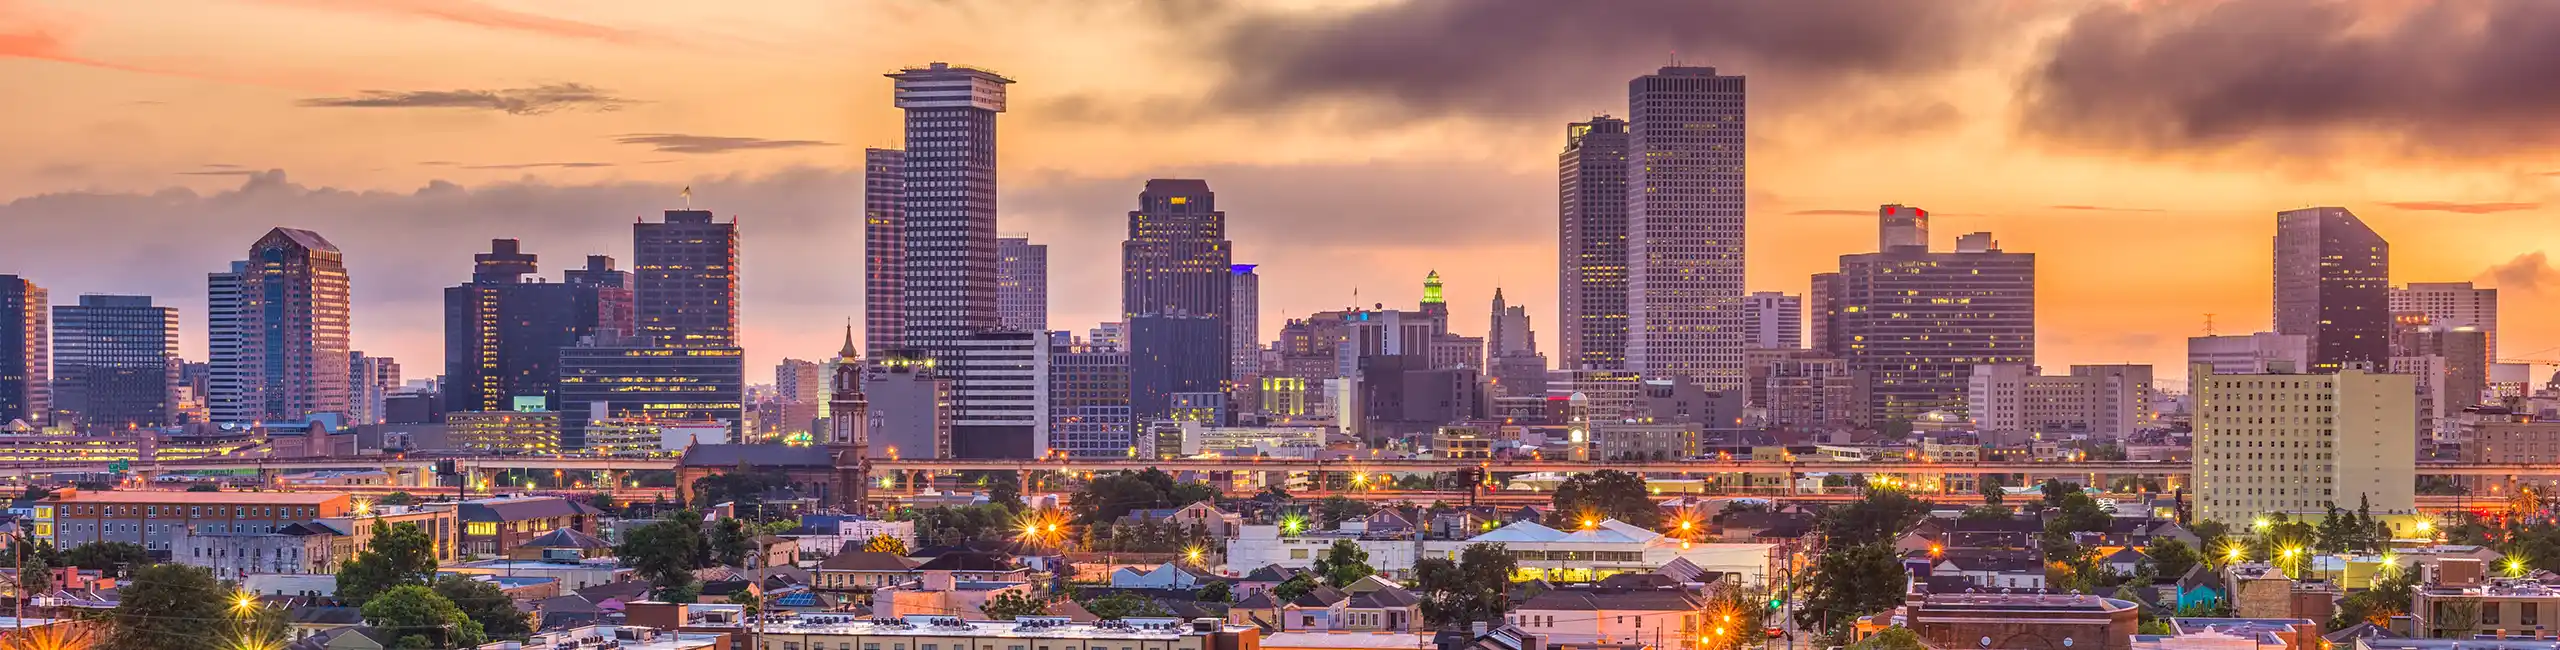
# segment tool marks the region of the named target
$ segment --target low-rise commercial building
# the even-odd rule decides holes
[[[135,543],[156,551],[170,551],[176,538],[189,531],[216,533],[270,533],[293,523],[347,515],[353,501],[348,495],[321,493],[233,492],[103,492],[64,490],[36,502],[31,516],[33,538],[67,549],[88,543],[105,541]]]
[[[2069,648],[2077,650],[2131,650],[2133,635],[2140,629],[2140,606],[2133,602],[2088,595],[2045,595],[1977,593],[1916,595],[1905,605],[1903,623],[1935,648]]]
[[[968,620],[956,615],[907,615],[878,619],[836,614],[810,614],[789,622],[763,623],[757,631],[762,646],[772,650],[839,650],[847,647],[868,650],[929,650],[974,648],[984,650],[1163,650],[1255,650],[1261,647],[1260,629],[1208,619],[1189,622],[1171,618],[1075,623],[1064,617],[1024,617],[1009,621]]]
[[[459,502],[456,513],[463,526],[462,547],[464,555],[475,557],[496,557],[554,529],[571,528],[593,536],[596,531],[596,519],[602,512],[584,503],[560,497],[499,497]]]

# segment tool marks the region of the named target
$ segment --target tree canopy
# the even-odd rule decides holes
[[[1079,524],[1106,523],[1121,518],[1132,510],[1179,507],[1216,498],[1216,489],[1205,484],[1177,482],[1172,475],[1159,469],[1151,468],[1138,472],[1123,472],[1098,475],[1069,496],[1069,508]]]
[[[1555,489],[1551,500],[1550,525],[1569,528],[1580,528],[1587,519],[1614,519],[1632,525],[1651,529],[1659,526],[1662,518],[1661,506],[1656,502],[1649,487],[1641,476],[1625,472],[1604,469],[1594,472],[1573,475]]]
[[[992,620],[1011,620],[1026,616],[1045,616],[1050,601],[1044,598],[1024,594],[1007,592],[999,594],[982,605],[981,610]]]
[[[713,562],[722,566],[743,567],[754,550],[754,532],[741,520],[724,517],[714,522],[708,534],[708,543]]]
[[[208,569],[172,563],[143,566],[133,571],[132,580],[121,585],[119,605],[106,617],[111,629],[109,643],[102,646],[126,650],[196,650],[203,647],[211,627],[224,618],[231,604],[225,596],[231,592],[214,578]]]
[[[494,640],[525,640],[533,631],[531,617],[516,608],[512,598],[494,583],[456,575],[447,575],[436,581],[432,587],[435,593],[449,601],[470,620],[478,624],[487,638]]]
[[[69,564],[83,569],[101,571],[112,575],[119,571],[134,571],[151,563],[149,551],[139,544],[124,542],[94,542],[73,547],[63,552],[63,560]]]
[[[387,524],[376,519],[371,529],[369,545],[342,566],[336,578],[338,599],[342,602],[359,605],[388,590],[405,585],[427,585],[435,576],[438,566],[431,537],[414,523]]]
[[[1890,542],[1926,516],[1933,505],[1896,489],[1877,489],[1870,491],[1860,500],[1843,504],[1828,511],[1820,522],[1820,530],[1827,546],[1835,548]]]
[[[1473,622],[1500,622],[1511,606],[1507,593],[1511,577],[1517,570],[1517,562],[1502,544],[1480,543],[1466,546],[1456,561],[1440,558],[1426,558],[1416,563],[1416,574],[1423,619],[1438,629],[1461,629]]]
[[[1887,610],[1902,603],[1906,589],[1906,572],[1893,548],[1888,543],[1879,542],[1841,548],[1831,547],[1821,555],[1808,582],[1808,593],[1804,605],[1794,613],[1799,626],[1836,633],[1858,618]]]
[[[874,536],[865,542],[863,550],[867,552],[887,553],[895,555],[904,556],[910,551],[904,541],[899,538],[883,534]]]
[[[1313,572],[1322,576],[1325,583],[1338,588],[1348,587],[1352,583],[1376,573],[1375,569],[1369,565],[1369,555],[1354,540],[1338,540],[1314,561]]]
[[[428,587],[419,585],[403,585],[381,593],[361,606],[364,617],[373,627],[391,634],[402,648],[469,648],[484,644],[487,639],[481,625],[466,614],[453,602]]]
[[[660,520],[627,531],[622,542],[616,545],[615,552],[622,565],[632,567],[639,576],[651,582],[656,597],[671,602],[688,602],[694,580],[693,570],[700,568],[704,548],[698,514],[689,510],[679,510]]]

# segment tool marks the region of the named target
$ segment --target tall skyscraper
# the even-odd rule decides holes
[[[1543,398],[1546,392],[1547,358],[1537,351],[1536,341],[1526,306],[1509,305],[1501,289],[1497,287],[1492,301],[1490,323],[1486,340],[1487,358],[1484,364],[1488,378],[1494,383],[1496,397]]]
[[[1994,364],[2033,364],[2035,346],[2035,255],[2002,251],[1986,232],[1962,237],[1955,252],[1932,252],[1923,247],[1896,246],[1890,251],[1840,256],[1839,272],[1816,277],[1832,311],[1825,349],[1838,356],[1867,384],[1867,421],[1912,420],[1932,410],[1963,411],[1974,366]]]
[[[295,420],[315,413],[349,413],[349,336],[351,316],[350,286],[341,251],[318,234],[304,229],[275,228],[258,240],[249,250],[248,260],[232,265],[233,272],[212,274],[209,283],[214,372],[213,416],[216,423],[247,423],[272,420]]]
[[[785,358],[775,368],[776,391],[784,401],[793,403],[815,405],[827,399],[830,389],[826,381],[829,374],[818,362]]]
[[[865,348],[871,356],[878,356],[882,351],[902,348],[906,254],[906,238],[904,212],[905,150],[869,148],[865,150],[864,180],[865,242]]]
[[[445,407],[448,412],[492,412],[517,410],[518,399],[540,400],[548,409],[568,411],[572,405],[557,402],[560,352],[584,339],[601,335],[618,340],[628,332],[615,312],[627,304],[615,283],[610,257],[589,257],[589,268],[571,272],[572,281],[557,283],[527,281],[538,269],[538,256],[522,251],[516,239],[495,239],[490,252],[477,254],[471,282],[445,288]],[[728,327],[696,320],[700,309],[733,310],[733,306],[680,299],[662,300],[656,315],[661,326],[690,323],[678,332],[725,332]],[[665,250],[677,246],[655,238],[669,233],[661,230],[642,235],[640,246],[659,255],[662,278],[691,273],[690,262],[674,261],[677,256],[700,261],[700,255]],[[706,290],[693,281],[660,282],[660,294],[685,296],[726,295],[716,281]],[[678,334],[668,341],[701,340],[697,334]]]
[[[636,333],[633,283],[630,272],[616,269],[614,257],[602,255],[588,255],[583,268],[566,270],[563,275],[565,283],[593,288],[598,304],[598,321],[596,327],[599,334],[617,338],[632,337]]]
[[[1005,110],[1005,86],[1013,81],[986,70],[937,62],[886,75],[895,80],[895,105],[904,111],[906,148],[902,187],[900,204],[903,228],[902,346],[922,349],[939,356],[956,352],[964,340],[998,325],[997,185],[997,115]]]
[[[1047,332],[987,330],[953,342],[955,347],[935,358],[936,369],[951,379],[952,422],[949,451],[954,458],[1033,458],[1045,456],[1050,448],[1049,340]],[[1223,349],[1212,355],[1223,364]]]
[[[0,425],[19,420],[42,425],[51,409],[50,317],[48,291],[16,275],[0,275]]]
[[[1900,247],[1927,247],[1929,234],[1928,213],[1923,209],[1896,204],[1887,204],[1879,208],[1880,229],[1878,251],[1887,251]]]
[[[1754,292],[1746,298],[1746,345],[1753,348],[1768,349],[1793,349],[1803,347],[1804,312],[1802,297],[1775,292]]]
[[[1628,135],[1625,121],[1603,116],[1568,125],[1566,146],[1560,156],[1560,291],[1561,366],[1579,369],[1623,369],[1626,351],[1627,275]]]
[[[360,351],[351,351],[350,356],[350,422],[358,424],[380,424],[388,419],[388,403],[390,394],[400,388],[402,379],[399,365],[394,358],[368,355]]]
[[[1259,377],[1262,347],[1259,341],[1259,277],[1253,264],[1232,264],[1231,268],[1230,287],[1230,305],[1226,313],[1229,326],[1229,347],[1233,352],[1230,362],[1230,377],[1244,383],[1248,378]]]
[[[1172,393],[1221,391],[1233,373],[1228,310],[1233,307],[1232,247],[1225,237],[1224,213],[1216,209],[1215,198],[1205,181],[1194,179],[1152,179],[1140,196],[1140,209],[1128,213],[1128,237],[1123,246],[1124,315],[1130,318],[1131,407],[1134,421],[1141,423],[1166,416]]]
[[[1649,376],[1689,377],[1708,390],[1734,391],[1743,383],[1745,222],[1745,78],[1718,74],[1714,68],[1673,66],[1630,81],[1627,191],[1628,273],[1628,367]]]
[[[2373,369],[2386,368],[2389,360],[2390,307],[2389,248],[2387,242],[2349,211],[2338,207],[2318,207],[2280,212],[2274,246],[2274,305],[2276,332],[2310,336],[2312,370],[2333,371],[2348,363],[2362,363]]]
[[[737,223],[716,223],[710,210],[666,210],[661,223],[634,223],[635,297],[636,326],[639,336],[661,347],[735,347],[737,339],[739,257]]]
[[[1047,331],[1047,245],[1031,243],[1026,235],[998,238],[998,328],[1010,330],[1043,332]]]
[[[1128,351],[1075,338],[1068,332],[1053,332],[1050,337],[1049,395],[1051,448],[1079,458],[1122,456],[1137,445],[1130,418],[1130,368]]]
[[[2446,328],[2468,327],[2484,333],[2488,342],[2489,361],[2494,362],[2496,355],[2496,336],[2498,321],[2498,290],[2493,288],[2475,288],[2471,282],[2410,282],[2405,287],[2392,289],[2389,294],[2389,311],[2395,314],[2415,313],[2423,315],[2430,326]]]
[[[175,425],[175,402],[180,369],[177,358],[179,325],[175,307],[155,306],[149,296],[103,295],[80,295],[77,304],[53,307],[53,413],[81,424],[86,431]]]

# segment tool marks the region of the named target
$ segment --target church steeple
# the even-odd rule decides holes
[[[839,353],[839,359],[852,359],[857,357],[858,353],[854,343],[853,326],[849,318],[845,331],[844,343]]]

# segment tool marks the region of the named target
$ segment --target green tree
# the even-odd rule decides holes
[[[2157,575],[2175,578],[2183,576],[2203,560],[2201,553],[2180,540],[2167,536],[2158,536],[2145,548],[2144,553],[2156,569]]]
[[[2219,549],[2229,534],[2229,526],[2221,522],[2212,520],[2201,520],[2188,527],[2190,531],[2198,537],[2197,550],[2201,553],[2211,553]]]
[[[1312,573],[1300,573],[1282,581],[1273,587],[1272,594],[1277,601],[1283,603],[1292,601],[1314,589],[1319,583]]]
[[[208,628],[226,619],[230,591],[217,581],[207,569],[173,563],[144,566],[135,569],[132,580],[121,585],[119,605],[107,616],[109,642],[100,646],[122,650],[197,650],[208,646]]]
[[[1200,587],[1195,593],[1195,598],[1201,602],[1216,603],[1228,603],[1233,600],[1231,583],[1223,581],[1212,581]]]
[[[1158,469],[1150,468],[1139,472],[1123,472],[1098,475],[1069,496],[1068,502],[1077,522],[1086,524],[1107,523],[1120,519],[1132,510],[1179,507],[1203,500],[1213,500],[1216,496],[1216,489],[1200,483],[1180,483],[1170,474]]]
[[[1369,556],[1353,540],[1338,540],[1318,557],[1314,563],[1313,572],[1321,576],[1327,584],[1339,588],[1347,587],[1352,583],[1376,573],[1375,569],[1369,565]]]
[[[1819,529],[1828,547],[1839,548],[1889,542],[1920,521],[1933,507],[1929,502],[1915,498],[1898,490],[1881,489],[1870,491],[1858,501],[1846,503],[1827,512],[1821,521]]]
[[[1003,507],[1009,510],[1018,511],[1026,505],[1022,499],[1023,487],[1019,474],[1011,471],[993,471],[981,476],[977,482],[985,491],[989,504]]]
[[[721,518],[710,527],[708,544],[713,560],[717,564],[723,566],[743,567],[747,559],[754,551],[753,534],[741,520],[730,518]]]
[[[426,586],[404,585],[383,592],[365,603],[360,609],[370,625],[397,638],[403,647],[441,648],[470,648],[486,643],[484,629],[452,602]]]
[[[71,565],[86,569],[111,573],[137,571],[142,567],[151,563],[149,552],[142,545],[125,542],[94,542],[73,547],[63,553],[63,559]]]
[[[1887,440],[1900,441],[1907,439],[1914,431],[1913,423],[1910,419],[1902,417],[1891,417],[1877,424],[1877,432],[1879,436]]]
[[[736,512],[751,513],[759,509],[765,492],[791,485],[787,475],[777,470],[738,466],[722,473],[703,477],[696,480],[693,486],[694,507],[706,509],[723,502],[732,503]]]
[[[704,548],[698,514],[688,510],[679,510],[662,519],[628,531],[622,542],[616,545],[615,552],[622,565],[632,567],[639,576],[651,583],[659,599],[669,602],[689,602],[694,579],[693,571],[701,566],[699,558]]]
[[[1327,497],[1318,502],[1314,509],[1320,521],[1327,527],[1333,527],[1343,522],[1368,516],[1375,510],[1374,506],[1366,502],[1336,495]]]
[[[1643,477],[1625,472],[1604,469],[1599,471],[1572,475],[1553,492],[1549,524],[1560,527],[1578,528],[1593,520],[1606,518],[1649,529],[1659,526],[1662,518],[1661,506],[1657,503]]]
[[[1867,638],[1847,646],[1848,650],[1929,650],[1927,643],[1915,632],[1905,627],[1888,627]]]
[[[2387,569],[2389,574],[2374,582],[2371,588],[2347,596],[2339,601],[2338,609],[2326,626],[2329,631],[2336,631],[2362,623],[2370,622],[2377,626],[2388,625],[2392,617],[2410,613],[2417,578],[2415,569]]]
[[[587,504],[603,512],[609,513],[618,512],[618,505],[612,494],[608,492],[595,492],[587,495],[586,499]]]
[[[1511,606],[1508,594],[1511,578],[1517,570],[1517,563],[1502,544],[1480,543],[1466,546],[1456,561],[1440,558],[1427,558],[1416,563],[1416,575],[1422,616],[1427,623],[1443,630],[1462,629],[1474,622],[1500,622]]]
[[[2043,497],[2043,505],[2047,508],[2057,508],[2062,506],[2064,498],[2069,494],[2083,492],[2077,485],[2064,482],[2059,479],[2049,479],[2039,487]]]
[[[1046,616],[1050,601],[1044,598],[1018,593],[1000,593],[982,605],[982,613],[994,620],[1011,620],[1026,616]]]
[[[1820,557],[1808,581],[1805,605],[1796,611],[1796,621],[1800,627],[1818,629],[1837,634],[1857,618],[1888,610],[1902,602],[1907,574],[1894,550],[1887,543],[1873,543],[1844,548],[1832,547]]]
[[[1134,593],[1118,592],[1090,600],[1083,603],[1086,609],[1097,617],[1104,619],[1124,619],[1136,617],[1159,617],[1169,615],[1169,611],[1154,600]]]
[[[1983,498],[1986,505],[1993,506],[2002,506],[2006,496],[2006,476],[1999,474],[1985,474],[1978,477],[1978,489]]]
[[[2093,497],[2084,492],[2072,491],[2063,496],[2055,508],[2056,512],[2046,521],[2046,527],[2049,532],[2065,533],[2086,532],[2105,532],[2112,526],[2112,516],[2105,512]]]
[[[217,485],[208,483],[199,483],[188,487],[185,491],[194,493],[222,492],[221,488]]]
[[[24,558],[19,568],[19,593],[29,595],[47,593],[52,591],[53,586],[50,572],[51,568],[44,557],[39,555]]]
[[[514,606],[513,599],[494,583],[475,580],[460,575],[447,575],[436,581],[432,587],[434,592],[449,601],[470,620],[478,624],[488,639],[524,641],[533,631],[531,618]]]
[[[906,555],[909,551],[905,542],[899,538],[883,534],[875,536],[864,543],[863,550],[867,552],[885,553],[902,556]]]
[[[383,505],[402,506],[415,505],[419,500],[416,496],[404,491],[391,493],[377,500],[376,504]]]
[[[414,523],[402,523],[395,526],[376,520],[371,528],[369,546],[343,565],[336,578],[338,599],[343,602],[360,605],[379,594],[403,585],[425,585],[434,579],[438,567],[431,538]]]

